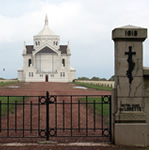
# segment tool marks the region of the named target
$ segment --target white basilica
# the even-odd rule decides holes
[[[70,58],[71,54],[70,52],[69,41],[67,45],[60,45],[60,37],[53,32],[53,31],[49,29],[48,24],[48,19],[46,15],[44,28],[36,35],[33,37],[34,43],[33,45],[28,45],[24,44],[23,54],[23,68],[22,70],[18,70],[18,79],[19,81],[30,82],[70,82],[75,79],[75,76],[76,70],[71,67],[70,64]]]

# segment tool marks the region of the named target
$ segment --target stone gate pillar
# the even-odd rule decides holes
[[[113,126],[113,140],[116,145],[129,145],[144,146],[148,145],[148,123],[146,117],[147,113],[145,110],[145,106],[146,102],[144,101],[143,78],[143,45],[142,47],[143,42],[147,37],[147,29],[133,26],[123,26],[125,27],[115,28],[112,32],[112,38],[115,43],[115,90],[113,102],[115,104],[113,110],[114,110],[113,115],[114,119]]]

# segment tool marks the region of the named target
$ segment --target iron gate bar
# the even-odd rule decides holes
[[[111,108],[112,104],[112,97],[110,95],[109,100],[110,103],[109,108],[109,118],[110,124],[109,122],[110,128],[109,126],[110,130],[109,128],[110,138],[110,142],[112,139],[112,123],[111,125],[112,121],[112,116],[111,118],[112,114],[112,106]]]
[[[7,105],[8,103],[7,108],[7,137],[9,137],[9,95],[7,99]]]
[[[72,95],[71,97],[71,138],[72,136]]]
[[[15,133],[17,133],[17,101],[15,101]]]
[[[102,103],[101,108],[102,106],[101,110],[101,114],[102,122],[101,120],[102,125],[101,123],[102,127],[102,137],[104,135],[103,130],[103,96],[102,99]]]
[[[88,102],[87,104],[88,100],[87,98],[88,98],[86,95],[86,136],[88,136]]]
[[[93,105],[94,109],[93,112],[94,114],[94,118],[93,116],[94,120],[94,133],[95,131],[95,99],[94,101],[94,105],[93,103],[94,107]]]
[[[55,129],[57,129],[57,102],[55,104]],[[57,133],[56,131],[56,135],[57,137]],[[56,99],[57,100],[57,96]]]
[[[46,139],[48,142],[49,138],[49,92],[47,90],[46,97]]]
[[[5,97],[7,97],[7,101],[3,102],[2,103],[0,99],[0,134],[4,131],[6,130],[6,136],[0,136],[0,137],[5,138],[7,137],[12,138],[21,138],[19,137],[26,138],[41,138],[41,136],[47,140],[49,140],[49,138],[54,136],[59,137],[110,137],[111,140],[111,95],[56,95],[50,95],[49,92],[46,92],[46,96],[6,96]],[[63,127],[61,128],[57,126],[57,121],[58,117],[57,114],[58,110],[57,106],[62,104],[63,116]],[[104,107],[103,107],[105,104],[109,106],[109,126],[110,127],[104,128],[104,117],[103,115],[104,111]],[[41,109],[41,105],[45,105],[46,107],[46,128],[41,128],[41,114],[42,116],[40,109]],[[101,127],[97,129],[96,118],[96,105],[101,105]],[[51,128],[51,126],[49,122],[51,118],[50,115],[50,110],[49,106],[51,105],[51,107],[53,103],[54,104],[55,112],[55,123],[54,128]],[[7,107],[7,117],[6,128],[2,128],[2,105],[6,105]],[[9,117],[10,110],[9,112],[10,105],[14,105],[15,114],[14,115],[15,123],[14,121],[15,128],[11,128],[11,122],[9,121],[10,115]],[[73,128],[73,120],[74,118],[72,110],[74,105],[77,105],[78,110],[77,111],[78,115],[77,122],[78,123],[77,128]],[[38,124],[37,128],[33,128],[33,105],[38,106],[37,118],[37,122]],[[66,119],[65,105],[70,105],[70,126],[69,128],[65,127],[66,123]],[[91,128],[89,125],[88,115],[89,116],[88,110],[89,111],[88,106],[91,104],[93,108],[93,120],[93,124]],[[22,127],[21,129],[18,125],[18,108],[17,108],[19,105],[22,106],[22,115],[23,113],[22,120]],[[81,106],[85,105],[85,129],[83,126],[81,129]],[[25,120],[25,115],[27,115],[25,112],[25,108],[29,108],[29,112],[30,116],[29,120],[29,127],[25,128],[25,123],[26,125],[27,120]],[[22,97],[23,102],[19,102],[15,101],[14,103],[10,101],[10,97]],[[11,136],[9,131],[15,131],[16,134],[18,131],[22,131],[22,136],[15,135]],[[29,102],[25,102],[25,98],[30,98],[28,97],[34,98],[34,97],[39,99],[34,102],[33,103],[34,99]],[[85,131],[85,134],[81,135],[77,135],[73,134],[73,131],[79,131],[77,132]],[[57,134],[57,131],[63,131],[65,134],[65,131],[69,131],[69,134],[65,135],[63,135]],[[102,134],[90,135],[90,131],[93,131],[93,133],[97,131],[102,131]],[[30,136],[24,133],[28,131],[30,131],[30,133],[35,132],[39,133],[35,136],[30,134]],[[76,99],[80,97],[85,97],[85,102],[81,102],[80,99]],[[95,101],[94,97],[98,97],[100,98],[101,96],[101,101]],[[92,102],[88,101],[88,97],[93,97],[93,101]],[[70,100],[65,101],[64,98],[65,98],[70,96]],[[57,101],[57,98],[61,98],[62,101]],[[73,103],[73,98],[75,98],[74,102]],[[0,98],[4,97],[4,96],[0,96]]]
[[[23,138],[24,136],[24,96],[23,98]]]
[[[78,130],[80,133],[80,100],[78,100]]]
[[[40,131],[40,97],[38,97],[38,131]]]
[[[65,110],[64,101],[63,99],[63,106],[62,104],[63,108],[62,106],[63,112],[63,132],[65,132],[65,115],[64,108]]]
[[[30,133],[32,133],[32,101],[30,101]]]

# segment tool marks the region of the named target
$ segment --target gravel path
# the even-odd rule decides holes
[[[18,83],[7,86],[0,86],[0,95],[4,95],[9,96],[7,95],[14,96],[12,95],[17,96],[15,95],[22,96],[28,95],[31,96],[38,96],[45,95],[46,91],[49,91],[51,95],[85,95],[97,95],[95,94],[102,95],[108,95],[112,93],[108,91],[103,91],[91,89],[81,89],[73,88],[77,86],[72,83],[66,83],[44,82],[45,83],[41,82],[43,83]],[[12,86],[16,86],[16,88],[12,88]]]

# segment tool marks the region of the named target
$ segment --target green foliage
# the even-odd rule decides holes
[[[100,81],[100,78],[98,77],[92,77],[91,80],[96,81]]]
[[[10,82],[0,82],[0,86],[5,86],[6,85],[13,84],[17,83],[17,81],[14,81]]]
[[[101,78],[100,81],[107,81],[107,79],[105,78]]]
[[[19,103],[17,102],[22,103],[23,99],[23,97],[0,97],[0,101],[1,105],[0,104],[1,110],[1,115],[4,116],[5,116],[8,110],[9,107],[9,112],[12,113],[14,113],[14,110],[13,110],[15,106],[15,100],[17,103]],[[9,105],[7,105],[8,101],[9,99]]]
[[[110,77],[112,78],[109,79],[109,81],[114,81],[114,77],[116,77],[114,75]]]
[[[91,80],[89,78],[85,77],[79,77],[78,80]]]
[[[94,77],[96,76],[92,77],[90,80],[88,77],[79,77],[78,80],[86,80],[99,81],[107,81],[107,79],[105,78]]]
[[[97,98],[99,97],[88,97],[87,100],[88,104],[89,102],[88,106],[93,109],[94,109],[94,101],[95,103],[95,109],[97,114],[103,114],[105,116],[109,116],[109,104],[105,103],[103,103],[103,107],[102,108],[102,104],[99,104],[103,102],[102,101],[101,97]],[[85,102],[86,102],[86,98],[80,98],[80,100],[84,101]],[[103,113],[102,111],[103,109]]]
[[[76,85],[85,86],[83,87],[93,88],[97,90],[111,91],[112,89],[113,88],[107,87],[105,87],[97,85],[88,84],[86,83],[74,82]]]

